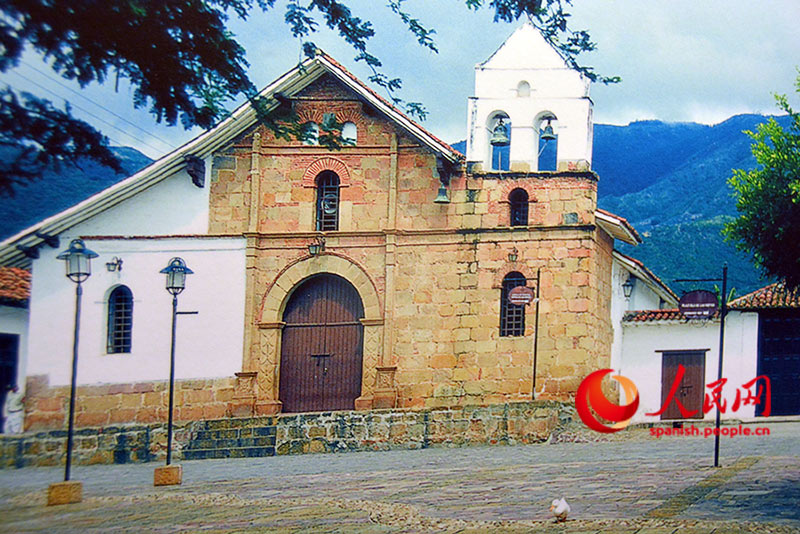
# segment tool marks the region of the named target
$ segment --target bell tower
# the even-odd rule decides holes
[[[589,96],[589,80],[569,67],[557,51],[551,47],[533,25],[526,23],[515,31],[491,57],[475,67],[475,96],[469,98],[468,113],[467,162],[486,171],[588,170],[591,166],[592,144],[592,102]],[[555,152],[555,158],[550,165],[544,165],[539,156]]]

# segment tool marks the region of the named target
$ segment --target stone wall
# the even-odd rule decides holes
[[[176,457],[206,458],[237,457],[232,452],[246,440],[253,445],[252,435],[274,436],[253,456],[374,450],[407,449],[454,446],[532,443],[545,441],[556,427],[569,413],[568,406],[557,402],[537,401],[530,403],[516,403],[487,406],[450,407],[416,411],[381,410],[369,412],[340,412],[186,422],[176,424],[173,444]],[[118,425],[76,430],[73,463],[79,465],[163,461],[166,453],[166,423]],[[66,430],[55,430],[47,432],[28,432],[20,436],[0,436],[0,468],[63,465],[66,443]],[[198,444],[216,438],[216,447],[198,455]]]
[[[166,421],[168,416],[169,381],[155,381],[138,383],[79,386],[76,393],[75,428],[102,427],[134,422],[144,424]],[[230,403],[234,398],[235,378],[221,378],[217,379],[176,380],[174,391],[174,421],[190,421],[225,417],[230,415]],[[27,378],[25,406],[25,431],[62,429],[67,427],[67,414],[69,402],[69,386],[49,387],[46,376],[36,375]]]

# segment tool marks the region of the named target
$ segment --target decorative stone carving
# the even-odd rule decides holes
[[[378,409],[387,409],[395,407],[397,398],[397,390],[395,381],[395,377],[397,366],[381,366],[376,368],[376,387],[374,393],[373,408]]]

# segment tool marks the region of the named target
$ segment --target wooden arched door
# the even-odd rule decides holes
[[[282,335],[279,392],[284,411],[289,413],[354,409],[355,400],[361,393],[363,346],[363,326],[359,319],[364,317],[363,305],[356,289],[344,278],[331,274],[320,274],[303,281],[290,296],[283,315],[284,326]]]

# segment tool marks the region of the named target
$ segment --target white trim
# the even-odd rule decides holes
[[[605,214],[599,211],[595,211],[595,217],[598,225],[613,237],[633,245],[637,245],[641,243],[641,239],[636,234],[632,232],[630,227],[619,218]]]

